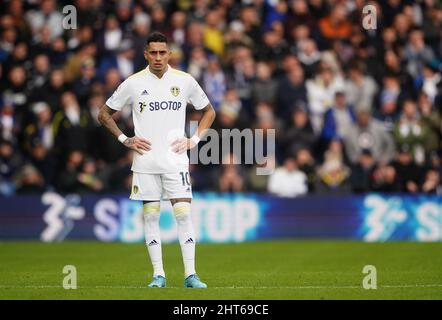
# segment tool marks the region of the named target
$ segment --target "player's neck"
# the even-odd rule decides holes
[[[169,66],[167,64],[166,66],[163,70],[159,71],[153,71],[150,67],[149,65],[148,67],[150,72],[156,76],[160,79],[162,78],[164,74],[168,71]]]

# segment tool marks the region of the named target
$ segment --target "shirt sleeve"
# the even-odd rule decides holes
[[[193,105],[196,110],[200,110],[207,106],[210,102],[207,96],[196,80],[193,77],[189,76],[190,80],[189,97],[187,102]]]
[[[119,86],[114,92],[111,97],[110,96],[106,102],[106,105],[113,109],[117,111],[119,111],[125,106],[131,104],[131,96],[130,92],[129,87],[127,84],[127,80],[122,83]]]

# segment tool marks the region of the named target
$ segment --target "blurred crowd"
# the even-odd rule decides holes
[[[441,193],[442,73],[442,6],[439,0],[404,1],[397,0],[371,1],[377,10],[376,29],[365,30],[362,25],[364,1],[336,0],[127,0],[115,1],[93,0],[62,1],[46,0],[4,0],[0,6],[0,194],[7,195],[56,190],[60,192],[127,192],[130,188],[132,155],[96,121],[98,110],[123,80],[146,66],[143,53],[146,38],[151,31],[161,31],[170,38],[172,54],[169,64],[193,75],[205,90],[217,113],[214,129],[276,129],[276,153],[263,164],[235,165],[244,156],[233,153],[222,155],[222,165],[190,165],[194,191],[247,192],[267,192],[288,198],[308,194],[337,194],[374,192]],[[63,6],[75,5],[77,13],[77,29],[63,29]],[[114,118],[126,135],[134,135],[130,109],[125,109]],[[271,175],[256,175],[257,168],[277,167]],[[187,120],[198,120],[201,114],[188,108]]]

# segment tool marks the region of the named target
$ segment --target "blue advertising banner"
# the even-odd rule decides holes
[[[415,241],[442,241],[442,200],[439,196],[417,195],[389,195],[371,194],[358,196],[322,197],[311,196],[292,199],[253,194],[237,194],[195,193],[192,205],[192,217],[199,242],[237,242],[281,238],[335,238],[370,241],[408,240]],[[40,239],[46,242],[61,241],[67,239],[96,239],[101,241],[144,242],[142,202],[127,199],[126,195],[62,195],[51,192],[38,196],[18,196],[0,199],[0,240],[29,239]],[[169,202],[161,202],[161,224],[163,242],[177,242],[177,231],[171,207]]]

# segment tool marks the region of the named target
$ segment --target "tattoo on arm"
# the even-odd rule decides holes
[[[132,138],[128,138],[125,142],[126,145],[128,146],[132,146],[134,143],[134,137],[130,137]]]
[[[210,128],[216,116],[216,113],[212,105],[209,103],[206,107],[202,109],[203,115],[202,119],[200,121],[199,126],[197,130],[199,137],[202,138],[205,134],[206,129]]]
[[[118,127],[115,121],[112,117],[112,116],[116,111],[112,109],[106,105],[103,105],[100,110],[98,115],[98,119],[100,123],[104,126],[116,137],[117,137],[122,134],[122,132]]]

